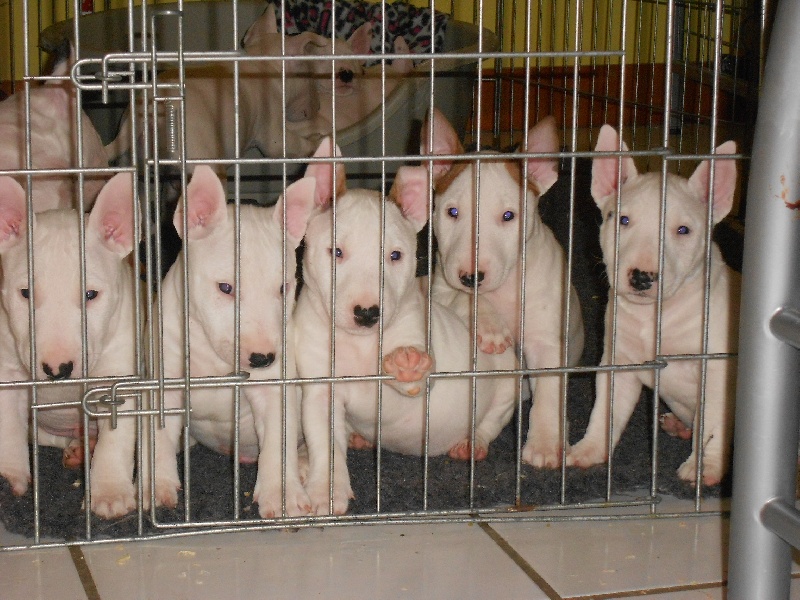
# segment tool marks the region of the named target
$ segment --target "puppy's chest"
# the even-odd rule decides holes
[[[370,338],[360,339],[354,335],[346,338],[342,337],[337,339],[334,353],[335,359],[335,370],[337,376],[357,376],[374,375],[380,373],[380,365],[377,340]]]

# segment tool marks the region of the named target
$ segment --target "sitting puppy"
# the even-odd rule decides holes
[[[710,283],[708,353],[736,352],[740,276],[725,265],[717,246],[712,244],[710,271],[705,271],[705,233],[709,199],[713,207],[714,225],[730,212],[736,184],[736,163],[732,160],[716,160],[713,193],[709,198],[710,161],[703,161],[688,180],[668,173],[663,270],[659,270],[659,231],[662,179],[660,173],[638,174],[632,158],[627,157],[617,158],[598,157],[593,160],[591,193],[604,217],[599,236],[613,296],[617,297],[616,346],[611,348],[613,302],[606,308],[606,336],[601,365],[642,363],[655,359],[656,302],[659,285],[662,293],[661,355],[701,354],[705,287]],[[727,469],[732,431],[735,366],[732,360],[708,360],[703,438],[697,445],[703,449],[703,484],[718,484]],[[701,389],[701,360],[668,361],[669,365],[660,371],[659,394],[674,414],[666,417],[665,430],[685,438],[686,429],[696,426]],[[596,378],[596,398],[585,437],[569,451],[566,464],[586,467],[608,461],[609,373],[599,372]],[[653,369],[634,371],[619,371],[615,375],[612,449],[617,444],[645,385],[654,386]],[[605,124],[599,134],[595,151],[619,151],[620,142],[615,129]],[[678,469],[679,478],[693,483],[696,478],[696,449]],[[717,148],[715,155],[734,154],[737,148],[730,140]],[[619,254],[615,256],[615,227],[619,223]],[[621,203],[617,213],[617,194]]]
[[[503,352],[513,344],[521,344],[526,366],[530,369],[549,368],[577,364],[583,349],[584,335],[581,309],[574,287],[566,288],[568,280],[564,252],[550,229],[543,224],[538,212],[538,199],[557,179],[557,160],[553,158],[508,161],[485,159],[480,161],[480,210],[478,220],[480,236],[476,269],[475,245],[476,161],[426,160],[437,154],[463,154],[464,150],[454,129],[440,112],[434,108],[421,134],[423,163],[431,169],[436,193],[433,228],[438,244],[437,264],[433,284],[434,297],[466,314],[472,307],[472,293],[478,289],[478,340],[484,352]],[[533,396],[528,437],[522,452],[522,460],[536,467],[557,467],[562,461],[561,400],[561,376],[540,377],[529,378]],[[527,152],[559,152],[559,143],[554,119],[545,118],[527,133]],[[520,245],[522,235],[526,241],[524,280],[524,332],[520,330],[522,259]],[[570,294],[570,313],[565,315],[565,295]],[[523,202],[527,204],[527,218],[523,224]],[[527,171],[527,189],[522,189],[523,175]],[[429,146],[432,126],[433,146]]]
[[[294,304],[295,250],[303,236],[313,206],[314,180],[307,177],[291,185],[275,207],[265,208],[250,205],[240,206],[240,363],[234,363],[235,303],[234,206],[227,206],[222,183],[208,166],[198,166],[187,188],[186,209],[187,227],[184,231],[183,202],[179,205],[173,221],[184,242],[184,252],[188,252],[188,321],[190,345],[190,374],[185,371],[183,311],[185,292],[181,257],[171,268],[162,284],[162,296],[157,306],[164,329],[162,357],[165,377],[222,376],[241,370],[250,372],[249,380],[267,381],[295,375],[292,319],[283,324],[284,305],[289,316]],[[253,497],[263,518],[281,516],[284,497],[287,516],[307,514],[311,506],[299,478],[297,455],[299,435],[299,400],[294,386],[287,386],[284,414],[282,385],[244,386],[239,418],[239,449],[241,462],[258,462],[258,475]],[[233,391],[229,388],[192,388],[189,432],[194,439],[223,454],[234,453],[234,414]],[[179,485],[176,456],[183,419],[173,415],[166,418],[166,428],[156,428],[155,496],[157,505],[175,507]],[[166,391],[163,401],[166,409],[184,408],[183,391]],[[285,491],[282,485],[282,459],[286,460]],[[282,243],[285,217],[287,248]],[[145,473],[145,487],[149,490],[150,478]],[[282,441],[285,420],[286,446]]]
[[[77,148],[78,141],[75,110],[75,91],[70,82],[52,81],[41,86],[29,88],[31,169],[62,169],[79,167]],[[26,169],[26,128],[25,93],[21,91],[0,102],[0,169],[8,171]],[[31,193],[34,211],[38,212],[58,208],[72,208],[76,206],[78,178],[75,174],[57,175],[33,175],[31,179]],[[108,168],[108,160],[102,141],[85,112],[82,116],[83,168]],[[107,180],[108,175],[86,174],[84,178],[84,206],[88,209]],[[68,76],[73,63],[71,57],[57,63],[52,75],[57,77]],[[25,188],[27,184],[26,176],[20,176],[15,179]]]
[[[134,305],[134,278],[128,257],[134,247],[134,217],[131,173],[117,174],[102,188],[92,212],[87,217],[85,246],[86,268],[86,290],[80,285],[79,220],[76,210],[64,209],[36,213],[33,224],[34,288],[29,290],[26,198],[24,189],[11,177],[0,177],[0,263],[2,267],[2,303],[0,307],[0,381],[42,380],[59,384],[39,387],[36,391],[39,437],[39,443],[67,448],[67,462],[83,430],[83,413],[78,406],[47,408],[47,404],[71,402],[79,405],[83,385],[68,383],[72,377],[104,377],[136,374],[134,347],[135,310]],[[133,418],[119,418],[115,429],[107,418],[89,422],[93,430],[87,434],[98,437],[91,465],[91,509],[102,518],[121,516],[135,507],[133,477],[135,425]],[[28,455],[30,396],[28,387],[0,390],[0,474],[8,480],[15,495],[25,494],[31,477]],[[30,302],[35,305],[35,364],[31,365],[31,335],[29,327]],[[81,298],[86,302],[87,349],[82,350]]]
[[[426,303],[415,274],[416,234],[427,221],[428,176],[423,167],[400,167],[388,202],[375,191],[360,189],[346,190],[344,168],[339,164],[336,179],[336,242],[331,241],[333,210],[320,211],[309,223],[303,265],[304,281],[296,311],[296,343],[299,373],[303,377],[394,375],[382,389],[382,409],[378,414],[378,382],[368,381],[303,385],[303,425],[310,462],[306,486],[315,514],[329,514],[331,500],[334,514],[344,514],[352,493],[346,461],[348,442],[363,447],[378,443],[387,450],[419,456],[425,453],[426,378],[434,368],[434,358],[426,353]],[[469,378],[435,380],[431,387],[427,453],[431,456],[449,453],[451,457],[464,460],[486,458],[488,446],[511,417],[515,403],[515,378],[477,378],[475,447],[471,447],[471,399]],[[469,329],[454,313],[434,302],[432,309],[432,350],[438,371],[456,372],[472,370]],[[308,169],[317,180],[318,203],[331,204],[333,171],[331,163],[316,163]],[[478,354],[477,369],[514,369],[517,363],[512,353],[496,355]],[[334,462],[333,499],[329,498],[331,442]],[[381,257],[381,206],[385,215],[384,253]],[[331,410],[333,414],[334,441],[330,439]],[[331,266],[335,259],[335,285],[331,280]],[[335,335],[335,350],[332,358],[331,335]],[[335,289],[335,311],[330,312]]]

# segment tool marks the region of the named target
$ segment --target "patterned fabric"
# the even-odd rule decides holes
[[[385,11],[387,23],[385,44],[383,48],[386,54],[392,54],[394,39],[401,34],[407,43],[411,52],[420,53],[430,53],[431,37],[431,11],[427,8],[418,8],[401,1],[397,1],[391,4],[386,3]],[[285,5],[286,34],[292,35],[305,31],[311,31],[323,35],[330,36],[334,3],[330,0],[286,0]],[[376,54],[381,54],[382,4],[359,1],[336,0],[335,5],[336,16],[335,27],[336,37],[346,39],[362,24],[368,21],[373,23],[373,35],[371,51]],[[442,51],[444,44],[444,36],[449,16],[436,11],[434,18],[434,35],[435,51]],[[279,0],[276,0],[277,11],[280,12]],[[277,25],[281,26],[280,14]]]

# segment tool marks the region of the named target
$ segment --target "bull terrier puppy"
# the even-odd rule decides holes
[[[598,157],[593,160],[591,193],[603,216],[599,237],[611,287],[611,297],[617,297],[616,346],[611,347],[612,301],[606,311],[604,351],[600,365],[615,364],[634,364],[655,360],[656,304],[659,286],[662,294],[661,355],[701,354],[705,287],[709,283],[708,353],[727,353],[737,351],[740,275],[726,265],[716,244],[712,244],[710,270],[705,269],[707,212],[712,204],[714,225],[724,218],[731,209],[736,183],[736,161],[716,160],[713,190],[709,198],[710,160],[703,161],[688,180],[673,174],[667,174],[663,271],[659,269],[659,238],[662,173],[639,174],[631,157]],[[727,469],[732,435],[735,364],[728,360],[708,360],[703,438],[699,444],[703,454],[703,484],[718,484]],[[665,429],[672,434],[686,437],[687,430],[697,426],[701,388],[701,361],[671,361],[660,373],[659,394],[673,413],[666,418]],[[568,453],[567,464],[585,467],[608,461],[609,373],[599,372],[596,378],[596,398],[586,434]],[[647,369],[639,371],[620,371],[615,374],[611,449],[617,445],[644,386],[654,386],[654,371]],[[599,134],[595,151],[620,151],[620,141],[616,130],[605,124]],[[695,450],[677,471],[680,478],[694,483],[697,476]],[[730,155],[737,151],[734,142],[729,141],[716,148],[716,155]],[[618,255],[615,251],[615,229],[619,227]]]
[[[134,343],[135,316],[134,301],[134,278],[128,257],[134,246],[133,180],[129,172],[115,175],[102,189],[92,212],[88,215],[85,232],[86,290],[80,284],[79,219],[76,210],[60,209],[35,214],[33,224],[34,288],[29,290],[26,198],[24,189],[11,177],[0,177],[0,262],[3,274],[0,313],[0,381],[41,380],[60,383],[37,388],[38,418],[39,442],[75,450],[70,441],[80,437],[83,426],[82,411],[76,406],[47,409],[48,404],[78,401],[83,393],[81,385],[68,383],[74,377],[105,377],[135,374]],[[103,518],[120,516],[135,508],[133,473],[135,427],[133,418],[119,418],[115,429],[108,418],[89,422],[97,442],[91,465],[91,509]],[[0,390],[0,472],[18,496],[26,492],[31,476],[28,455],[30,396],[28,387]],[[34,303],[36,364],[31,365],[31,335],[29,327],[30,302]],[[87,363],[83,363],[81,309],[84,297],[86,304]]]
[[[385,201],[377,191],[346,188],[344,167],[339,163],[336,170],[336,239],[332,242],[333,210],[320,211],[309,223],[303,266],[304,282],[296,310],[298,370],[302,377],[394,375],[382,389],[382,409],[378,415],[378,382],[370,381],[303,385],[303,425],[309,457],[309,472],[306,485],[315,514],[335,513],[343,515],[353,494],[346,462],[348,441],[361,447],[379,443],[388,450],[418,456],[425,453],[426,379],[436,363],[436,370],[452,372],[472,370],[469,330],[455,313],[434,302],[432,309],[432,356],[426,352],[426,303],[415,273],[416,234],[427,221],[428,174],[423,167],[400,167],[389,199]],[[514,378],[478,378],[475,445],[470,444],[471,393],[469,379],[434,380],[429,402],[428,456],[444,454],[463,460],[486,458],[488,446],[512,416],[515,401]],[[325,204],[333,197],[333,164],[315,163],[310,169],[317,182],[317,193]],[[512,353],[493,355],[479,353],[477,369],[514,369],[517,363]],[[333,446],[333,499],[329,498],[331,442]],[[381,207],[385,214],[385,239],[381,247]],[[335,261],[335,283],[331,278],[332,261]],[[333,410],[333,441],[329,432]]]
[[[584,335],[581,308],[574,288],[569,285],[564,252],[549,228],[543,224],[538,212],[538,200],[558,178],[556,159],[483,160],[462,162],[440,159],[428,161],[433,155],[465,153],[455,129],[436,108],[425,123],[422,134],[423,163],[431,169],[436,195],[432,229],[438,242],[437,263],[433,284],[434,297],[464,313],[471,309],[474,290],[478,293],[478,340],[483,351],[502,353],[515,344],[521,346],[527,368],[536,369],[576,365],[583,351]],[[530,377],[533,398],[528,436],[522,452],[522,460],[536,467],[557,467],[562,461],[561,400],[561,376]],[[559,152],[559,142],[554,119],[548,116],[527,133],[527,152]],[[477,163],[479,167],[479,243],[475,234],[476,178]],[[524,332],[520,330],[521,284],[524,288]],[[565,335],[565,295],[570,295],[570,312]],[[520,253],[522,235],[526,241],[526,255]],[[523,202],[527,208],[527,218],[523,224]],[[523,188],[523,177],[527,172],[527,188]],[[475,253],[478,242],[477,270]]]
[[[291,317],[295,293],[295,250],[303,236],[313,206],[314,180],[308,177],[290,185],[275,207],[240,206],[240,361],[234,363],[235,273],[235,229],[234,206],[228,206],[221,182],[209,166],[198,166],[187,188],[186,207],[187,226],[184,230],[184,209],[181,201],[174,217],[174,225],[184,241],[184,252],[188,252],[188,289],[190,373],[185,373],[185,344],[183,314],[185,291],[181,258],[172,266],[163,283],[159,309],[164,328],[163,351],[164,377],[171,378],[190,376],[223,376],[240,370],[249,372],[249,380],[266,381],[295,376],[292,318],[283,324],[284,309]],[[253,497],[263,518],[282,516],[284,498],[287,517],[306,514],[311,506],[299,478],[297,452],[299,437],[299,399],[294,386],[285,387],[286,403],[283,411],[283,390],[280,385],[244,386],[239,418],[239,449],[241,462],[258,462],[258,475]],[[231,388],[199,388],[191,390],[191,421],[188,428],[192,438],[221,453],[233,454],[235,414]],[[168,415],[165,428],[155,428],[155,496],[157,505],[175,507],[180,484],[176,459],[183,418]],[[188,400],[181,391],[167,391],[163,402],[168,409],[182,408]],[[282,456],[286,462],[285,491],[282,486]],[[282,442],[284,420],[286,436],[285,449]],[[150,481],[146,473],[145,486],[149,491]],[[285,219],[286,250],[283,244]]]

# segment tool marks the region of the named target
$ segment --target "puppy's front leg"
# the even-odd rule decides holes
[[[346,459],[348,437],[345,424],[346,418],[344,404],[338,395],[344,392],[339,386],[335,401],[333,432],[333,498],[330,494],[331,408],[330,386],[321,384],[307,384],[302,387],[302,420],[309,461],[309,471],[306,486],[313,513],[319,515],[330,514],[332,506],[333,514],[340,515],[346,513],[349,501],[353,496]]]
[[[288,386],[286,390],[285,416],[283,409],[283,394],[280,386],[258,387],[247,388],[246,396],[251,405],[259,446],[258,474],[253,496],[253,501],[259,504],[259,513],[262,518],[271,518],[283,516],[283,498],[285,497],[285,508],[286,516],[300,516],[310,513],[311,503],[307,494],[300,481],[297,448],[299,418],[299,409],[295,386]],[[282,479],[284,450],[285,449],[286,484],[285,495],[282,487]],[[284,418],[286,425],[286,447],[282,446]]]
[[[116,428],[112,428],[109,418],[100,419],[97,443],[91,461],[91,507],[93,512],[102,518],[109,519],[122,516],[134,510],[136,506],[134,485],[132,481],[134,461],[135,435],[135,420],[131,417],[119,417]],[[130,408],[133,400],[128,400],[125,404]]]
[[[585,468],[608,461],[608,418],[610,406],[609,400],[610,382],[611,376],[609,372],[598,372],[596,378],[596,399],[590,417],[590,421],[583,439],[568,450],[566,461],[567,466],[577,466]],[[612,441],[612,449],[616,446],[624,429],[628,422],[641,394],[642,386],[639,373],[632,371],[617,371],[614,376],[614,411],[612,417],[613,436]],[[605,355],[600,365],[607,365]]]
[[[151,479],[150,446],[151,440],[154,445],[155,459],[154,471],[155,483],[155,505],[173,508],[177,506],[178,497],[177,493],[181,486],[177,468],[177,454],[184,418],[179,415],[166,415],[165,427],[161,428],[156,415],[150,418],[154,421],[145,423],[145,431],[143,436],[144,446],[143,472],[141,476],[143,480],[145,506],[149,508],[150,502]],[[182,407],[182,392],[172,391],[164,394],[165,409],[172,409]],[[151,437],[150,425],[154,427],[154,437]]]
[[[0,391],[0,475],[8,481],[14,495],[21,496],[27,491],[31,478],[28,450],[29,406],[28,393],[25,389],[11,390]],[[24,379],[25,375],[12,375],[2,381],[20,380]]]
[[[434,368],[434,360],[424,349],[425,335],[424,310],[421,304],[421,295],[416,294],[403,305],[403,312],[397,316],[393,325],[385,330],[383,347],[390,350],[382,357],[382,372],[395,378],[385,382],[401,394],[412,397],[418,396],[424,392],[427,378]]]

